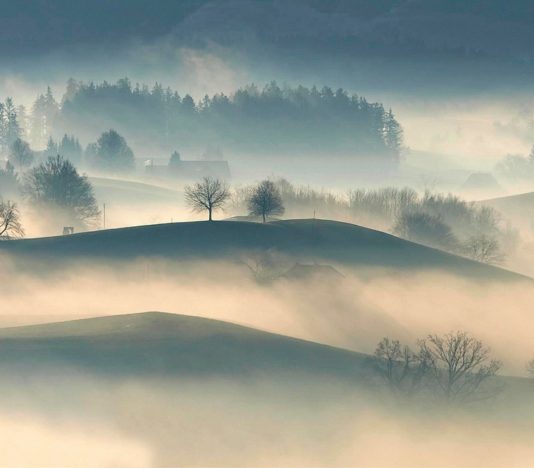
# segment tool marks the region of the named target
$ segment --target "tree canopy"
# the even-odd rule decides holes
[[[23,190],[28,199],[37,207],[48,208],[66,215],[67,220],[82,227],[87,227],[98,224],[99,212],[91,184],[85,176],[80,176],[71,162],[59,156],[49,158],[43,163],[29,171],[25,177]]]
[[[132,171],[135,167],[135,161],[133,152],[128,145],[125,139],[114,130],[112,129],[101,134],[94,147],[87,151],[88,163],[96,169],[113,173],[122,173]]]
[[[402,130],[392,111],[386,112],[382,104],[369,102],[363,97],[349,93],[342,89],[334,90],[328,87],[282,87],[273,82],[260,89],[253,84],[228,95],[222,93],[205,97],[197,102],[189,95],[181,96],[176,92],[157,83],[151,88],[144,85],[132,85],[128,79],[122,79],[115,83],[78,83],[70,92],[61,109],[59,125],[62,131],[77,134],[83,129],[100,128],[103,122],[118,129],[138,145],[148,142],[153,145],[190,147],[208,144],[234,150],[259,151],[271,150],[315,152],[319,151],[355,156],[379,155],[388,160],[397,160],[402,144]]]
[[[269,215],[282,215],[285,210],[283,204],[281,195],[279,190],[273,182],[268,180],[263,181],[254,188],[248,200],[248,207],[250,215],[261,216],[264,223]]]

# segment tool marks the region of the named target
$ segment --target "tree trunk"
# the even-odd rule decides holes
[[[212,208],[210,208],[208,209],[209,215],[209,221],[212,221]]]
[[[263,221],[264,224],[266,221],[266,217],[265,213],[262,213]]]

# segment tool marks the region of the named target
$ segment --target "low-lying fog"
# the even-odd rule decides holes
[[[240,384],[219,381],[113,382],[72,377],[59,388],[49,382],[33,383],[41,392],[34,397],[33,405],[22,405],[12,394],[12,387],[6,390],[11,406],[0,413],[0,429],[9,442],[0,455],[0,463],[5,466],[59,466],[82,467],[107,466],[135,467],[202,466],[288,466],[451,467],[528,467],[534,460],[534,452],[529,435],[533,428],[532,423],[484,414],[434,409],[423,412],[393,404],[379,405],[370,398],[352,391],[315,382],[302,382],[300,386],[281,388],[268,381],[247,382]]]
[[[147,311],[160,311],[225,320],[273,332],[372,354],[381,337],[396,338],[411,345],[428,334],[462,330],[468,331],[490,345],[495,356],[504,363],[506,374],[525,375],[526,364],[534,355],[531,333],[534,320],[529,308],[534,296],[534,287],[527,282],[500,284],[495,282],[462,280],[436,271],[404,273],[375,270],[352,271],[339,266],[343,279],[318,276],[310,279],[279,279],[267,284],[258,283],[252,271],[245,264],[207,263],[189,263],[167,264],[161,260],[147,259],[131,263],[81,264],[51,271],[42,275],[17,272],[15,267],[3,267],[1,274],[2,312],[0,316],[0,325],[7,326]],[[252,259],[243,257],[242,261],[252,265]]]

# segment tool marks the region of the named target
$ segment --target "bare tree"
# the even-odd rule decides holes
[[[185,192],[186,202],[194,211],[199,212],[208,211],[209,221],[212,221],[212,214],[214,210],[222,208],[230,196],[230,192],[226,184],[218,179],[213,179],[209,177],[205,177],[201,182],[196,183],[192,186],[185,186]]]
[[[380,342],[377,347],[374,354],[378,371],[394,394],[398,396],[413,396],[422,386],[426,374],[428,370],[428,364],[424,355],[420,355],[415,353],[407,346],[402,345],[398,340],[391,340],[385,336]]]
[[[534,359],[527,364],[527,371],[530,375],[534,376]]]
[[[482,233],[481,235],[471,236],[466,242],[464,246],[466,255],[470,258],[477,261],[489,264],[500,264],[504,259],[504,257],[500,250],[499,242],[493,237],[488,236]]]
[[[24,237],[24,231],[20,222],[20,215],[16,204],[10,201],[4,201],[0,199],[0,238],[8,238]]]
[[[430,366],[430,373],[433,382],[442,393],[448,402],[457,402],[476,401],[494,397],[499,387],[486,385],[497,373],[501,366],[500,362],[490,359],[490,349],[480,341],[463,332],[454,332],[443,336],[431,335],[420,342],[420,354]]]
[[[266,223],[266,218],[270,215],[282,215],[285,210],[279,190],[272,181],[266,180],[261,182],[258,186],[254,188],[248,200],[248,207],[250,215],[258,216],[262,216],[263,222]]]

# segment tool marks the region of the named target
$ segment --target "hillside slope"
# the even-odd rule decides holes
[[[0,243],[0,252],[12,253],[18,259],[34,261],[40,259],[49,262],[81,258],[130,260],[145,257],[161,257],[167,259],[192,260],[210,260],[219,259],[238,261],[246,254],[273,250],[301,262],[315,262],[353,267],[388,268],[406,270],[418,270],[429,269],[467,277],[517,280],[525,277],[513,273],[400,239],[388,234],[352,224],[322,220],[287,220],[264,224],[232,221],[174,223],[90,232],[67,236],[18,240]]]
[[[183,204],[183,194],[177,191],[154,185],[143,183],[124,180],[98,177],[88,177],[92,185],[97,199],[105,201],[112,201],[115,203],[132,203],[133,201],[139,204],[172,203]]]
[[[533,227],[532,221],[534,218],[534,192],[529,192],[520,194],[484,200],[477,202],[482,205],[491,207],[497,210],[516,225],[522,226],[529,223],[529,227]]]
[[[40,325],[0,329],[0,368],[21,369],[33,369],[40,372],[51,367],[108,374],[147,374],[167,376],[178,375],[184,376],[221,375],[244,376],[261,373],[312,373],[317,377],[330,375],[345,378],[355,378],[368,372],[368,356],[349,351],[279,335],[220,321],[195,317],[154,312],[112,316]]]

